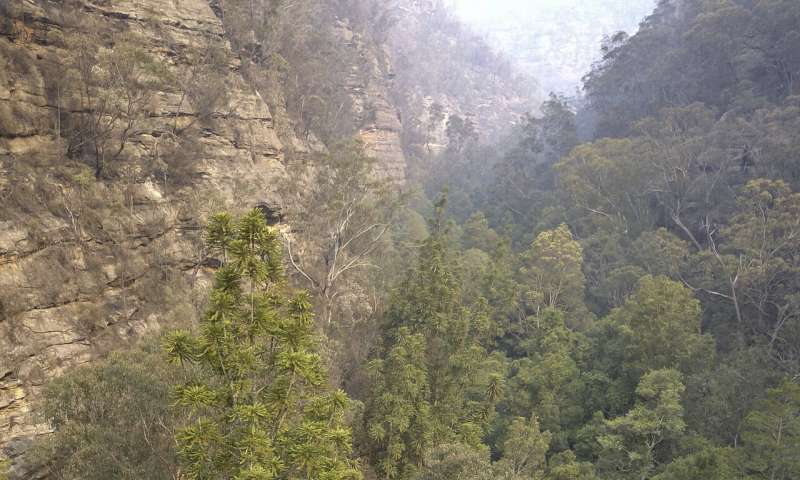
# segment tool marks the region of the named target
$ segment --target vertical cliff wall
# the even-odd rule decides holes
[[[66,39],[83,36],[82,27],[66,27],[65,2],[4,0],[0,17],[0,449],[12,458],[24,449],[24,439],[43,430],[29,415],[31,403],[47,378],[177,321],[194,317],[205,282],[200,232],[208,213],[221,208],[242,209],[275,202],[274,190],[283,172],[283,146],[275,134],[270,109],[238,73],[239,63],[226,44],[220,22],[205,0],[128,0],[72,2],[73,17],[99,31],[100,53],[112,56],[122,54],[116,39],[123,35],[142,49],[167,80],[148,96],[148,103],[128,136],[122,152],[109,162],[108,173],[95,178],[81,153],[67,154],[65,126],[77,117],[80,91],[59,91],[58,64],[76,53]],[[204,50],[213,43],[225,54],[218,80],[226,96],[201,115],[200,99],[187,100],[185,81]],[[119,140],[125,121],[115,123],[110,136]]]

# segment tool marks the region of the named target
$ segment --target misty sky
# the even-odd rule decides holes
[[[479,31],[486,34],[493,45],[517,61],[518,65],[538,79],[544,91],[555,90],[567,93],[577,87],[581,78],[591,67],[592,62],[598,58],[602,38],[621,30],[634,34],[640,21],[653,10],[657,0],[449,0],[462,19]]]
[[[515,16],[520,15],[529,15],[542,10],[565,10],[575,4],[576,0],[452,0],[457,10],[468,20],[481,22],[499,19],[511,20]]]

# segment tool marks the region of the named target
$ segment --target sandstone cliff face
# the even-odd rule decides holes
[[[392,66],[391,61],[383,45],[375,45],[366,42],[360,33],[356,33],[345,20],[337,27],[339,38],[357,52],[362,65],[353,65],[346,87],[352,98],[358,136],[364,143],[367,153],[379,160],[381,175],[398,182],[403,182],[406,177],[406,160],[402,144],[403,125],[398,107],[391,102],[390,94],[392,86]]]
[[[312,132],[297,136],[280,87],[264,87],[259,64],[242,62],[226,37],[217,0],[0,0],[0,456],[19,457],[25,450],[29,439],[48,430],[31,412],[45,380],[165,328],[193,321],[201,310],[212,271],[203,254],[202,230],[209,214],[223,209],[238,211],[260,206],[270,209],[280,204],[279,192],[288,159],[307,161],[324,148]],[[503,80],[484,78],[485,68],[461,73],[444,65],[427,44],[403,50],[403,37],[432,27],[421,25],[430,5],[414,2],[399,26],[380,40],[355,28],[343,17],[335,27],[339,38],[355,55],[343,88],[352,101],[352,128],[378,162],[380,174],[401,184],[406,180],[407,156],[426,142],[417,136],[424,130],[434,136],[429,142],[444,149],[447,114],[473,118],[485,139],[513,123],[530,106],[518,95],[501,95]],[[90,152],[73,147],[66,131],[88,112],[80,87],[60,65],[79,56],[87,24],[95,30],[99,54],[111,58],[122,53],[122,37],[145,52],[161,79],[139,107],[136,125],[127,129],[123,118],[115,120],[109,134],[122,146],[96,179]],[[433,102],[443,104],[446,116],[433,122],[428,116]],[[205,72],[195,67],[212,57],[218,61]],[[436,37],[451,49],[454,37],[444,34]],[[438,78],[425,78],[425,67]],[[107,123],[111,114],[94,119]]]
[[[29,413],[44,380],[176,321],[195,317],[206,282],[201,251],[201,227],[209,213],[222,208],[240,210],[275,201],[275,189],[283,172],[283,147],[274,132],[272,115],[264,102],[239,75],[237,59],[230,51],[222,79],[227,96],[202,120],[176,87],[156,91],[144,119],[126,144],[115,177],[96,180],[84,172],[77,160],[65,158],[57,124],[67,113],[53,101],[53,61],[70,54],[63,42],[62,5],[53,1],[4,1],[0,18],[0,450],[12,458],[24,450],[24,438],[46,431]],[[211,40],[225,45],[221,25],[205,0],[90,0],[78,2],[78,12],[107,31],[133,35],[157,63],[177,76]],[[182,136],[169,153],[192,148],[180,183],[168,168],[158,175],[145,168],[167,154],[166,139],[178,126]]]
[[[401,4],[403,13],[386,36],[386,53],[393,61],[391,93],[392,102],[401,111],[403,122],[403,138],[407,157],[421,157],[443,151],[448,143],[446,129],[449,117],[456,116],[473,123],[480,141],[487,144],[496,142],[527,114],[536,110],[541,102],[533,79],[520,74],[512,64],[492,50],[484,40],[458,21],[449,10],[442,7],[442,3],[426,0],[403,0]],[[438,115],[431,115],[434,104],[440,111]]]

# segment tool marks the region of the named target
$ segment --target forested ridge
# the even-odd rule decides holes
[[[800,90],[800,3],[795,0],[663,0],[635,34],[608,37],[578,99],[551,95],[540,107],[503,132],[479,115],[453,109],[473,94],[524,97],[528,84],[505,61],[445,13],[406,17],[380,2],[318,2],[272,3],[255,16],[252,1],[216,6],[244,76],[275,110],[280,137],[302,139],[288,150],[280,207],[243,205],[207,217],[195,248],[208,283],[196,308],[140,342],[46,382],[34,413],[48,431],[32,440],[11,473],[62,479],[102,479],[673,480],[794,480],[800,478]],[[382,114],[329,83],[354,86],[347,55],[363,56],[365,50],[324,50],[318,43],[355,32],[348,44],[376,42],[401,59],[387,95],[405,118],[399,139],[408,166],[400,183],[356,134]],[[82,174],[84,196],[121,175],[118,157],[97,156],[97,148],[71,157]],[[143,60],[138,63],[148,81],[168,81],[171,77]],[[222,80],[212,49],[200,77]],[[401,42],[412,31],[440,49],[428,54],[423,43]],[[185,95],[208,98],[193,82]],[[75,139],[86,139],[86,129],[77,125]],[[104,142],[118,142],[113,127]],[[191,169],[183,157],[174,168]]]

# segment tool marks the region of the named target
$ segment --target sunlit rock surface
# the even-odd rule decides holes
[[[201,227],[209,213],[222,208],[245,209],[273,197],[283,172],[283,146],[275,133],[269,108],[238,74],[238,59],[229,51],[229,68],[224,80],[228,98],[201,125],[191,126],[196,112],[173,89],[155,93],[153,104],[136,137],[125,146],[125,160],[131,176],[99,181],[92,180],[82,193],[62,178],[70,172],[59,160],[60,150],[54,124],[55,108],[49,88],[55,79],[45,73],[49,61],[67,54],[57,40],[62,28],[59,8],[55,2],[10,0],[0,21],[0,298],[0,449],[12,458],[24,451],[26,438],[47,430],[29,415],[31,404],[46,379],[153,332],[194,315],[209,277],[201,265]],[[177,72],[190,63],[209,38],[220,42],[223,34],[220,22],[204,0],[85,1],[81,14],[92,17],[109,31],[126,31],[169,72]],[[179,127],[189,126],[196,150],[191,153],[191,170],[180,179],[143,177],[135,173],[153,161],[159,140],[176,120]]]

